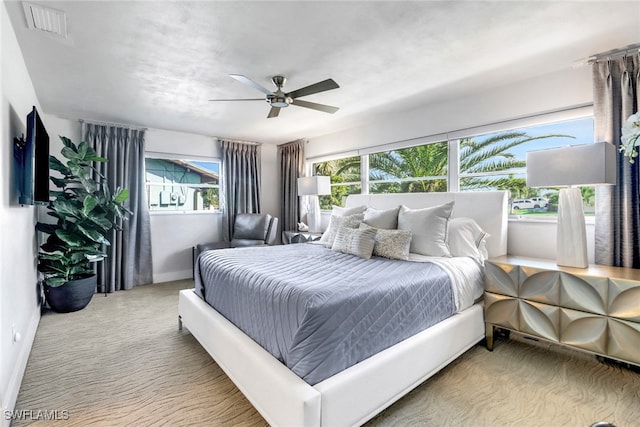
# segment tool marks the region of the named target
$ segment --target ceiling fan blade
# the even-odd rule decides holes
[[[253,99],[210,99],[207,101],[265,101],[265,98],[255,98]]]
[[[333,79],[328,79],[299,89],[298,89],[286,94],[288,96],[292,98],[296,98],[305,96],[325,91],[335,89],[340,87]]]
[[[339,108],[322,104],[296,99],[293,99],[292,104],[293,105],[316,110],[332,114],[339,110]]]
[[[247,85],[252,87],[268,95],[272,94],[272,91],[270,91],[259,84],[248,78],[242,75],[232,74],[229,76],[240,82]]]
[[[281,109],[280,107],[272,107],[267,117],[268,118],[273,118],[278,117],[279,113]]]

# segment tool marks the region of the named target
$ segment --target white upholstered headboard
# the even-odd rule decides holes
[[[487,192],[456,192],[422,193],[369,194],[351,195],[347,197],[345,207],[351,207],[363,205],[378,209],[388,209],[403,205],[413,209],[430,207],[453,201],[454,205],[451,217],[469,217],[474,219],[490,236],[487,241],[486,247],[490,257],[506,255],[507,251],[508,196],[506,191],[489,191]]]

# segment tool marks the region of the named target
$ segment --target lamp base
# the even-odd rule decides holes
[[[559,193],[558,219],[557,238],[557,264],[561,266],[584,268],[588,267],[588,263],[586,233],[586,229],[583,210],[582,197],[579,188],[571,187],[569,188],[562,188]]]
[[[309,231],[315,233],[321,232],[322,225],[321,222],[321,215],[319,201],[318,196],[314,195],[307,196],[309,199],[309,208],[307,214],[307,219],[308,223]]]

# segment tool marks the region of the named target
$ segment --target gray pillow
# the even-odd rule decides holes
[[[327,229],[323,234],[319,241],[328,247],[332,247],[337,233],[338,229],[342,227],[353,228],[358,228],[364,217],[364,214],[353,214],[355,215],[344,216],[340,216],[332,215]]]
[[[407,230],[411,230],[412,236],[410,251],[413,253],[430,256],[450,257],[451,255],[446,242],[447,238],[447,233],[448,221],[453,208],[454,202],[452,201],[442,205],[421,209],[411,209],[403,205],[400,208],[398,218],[398,229]]]
[[[341,216],[347,216],[355,214],[360,214],[364,212],[367,207],[363,205],[349,208],[337,206],[334,205],[332,208],[332,215]]]
[[[393,230],[397,228],[397,224],[399,207],[394,208],[386,210],[380,210],[369,207],[364,212],[364,218],[363,222],[373,227],[381,229],[391,229]]]
[[[340,227],[337,232],[334,242],[331,249],[334,251],[355,255],[364,259],[370,259],[372,254],[375,243],[376,229],[372,228],[362,229],[357,229],[344,227]]]
[[[397,230],[377,229],[373,251],[373,255],[393,259],[408,260],[412,235],[411,231],[407,230]],[[362,223],[360,225],[360,229],[364,229],[371,228],[368,224]]]

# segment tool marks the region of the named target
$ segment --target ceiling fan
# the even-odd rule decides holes
[[[230,76],[238,81],[254,88],[265,94],[267,98],[241,99],[212,99],[208,101],[265,101],[272,106],[267,118],[273,118],[278,116],[281,109],[293,105],[320,111],[332,114],[336,112],[339,108],[322,104],[301,100],[298,98],[340,87],[333,79],[328,79],[287,93],[282,91],[287,79],[283,76],[273,76],[272,81],[278,90],[270,91],[254,81],[242,75],[230,74]]]

